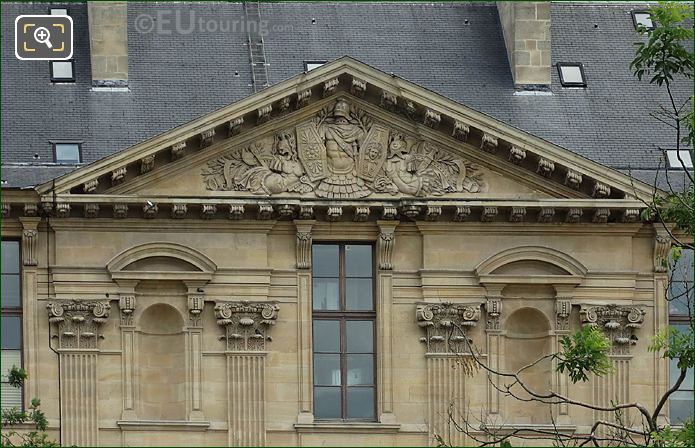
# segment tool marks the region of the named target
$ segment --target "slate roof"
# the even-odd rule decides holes
[[[261,3],[261,18],[268,21],[265,49],[270,83],[274,84],[304,71],[305,60],[330,60],[347,55],[389,73],[394,74],[594,160],[623,171],[632,168],[636,176],[649,181],[660,157],[659,147],[674,147],[673,132],[648,115],[667,99],[662,89],[635,80],[629,69],[635,43],[641,39],[634,29],[630,11],[645,8],[645,4],[553,4],[551,10],[552,62],[583,62],[588,82],[587,89],[561,88],[556,68],[552,68],[552,95],[515,95],[497,10],[494,3]],[[2,3],[2,177],[5,188],[36,185],[75,168],[54,165],[50,140],[82,140],[83,162],[92,162],[252,94],[246,32],[194,32],[190,34],[139,34],[133,25],[139,16],[165,10],[171,19],[180,13],[185,23],[193,10],[196,19],[238,21],[245,16],[241,3],[128,3],[129,92],[91,91],[87,4],[68,4],[75,27],[75,84],[51,84],[48,63],[19,61],[14,56],[13,27],[17,14],[44,13],[63,4]],[[685,100],[692,91],[692,84],[684,82],[676,85],[677,96]]]

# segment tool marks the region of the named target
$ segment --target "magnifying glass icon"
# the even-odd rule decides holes
[[[45,44],[50,49],[53,47],[50,41],[50,33],[47,28],[43,27],[39,27],[35,29],[33,35],[35,40],[39,43]]]

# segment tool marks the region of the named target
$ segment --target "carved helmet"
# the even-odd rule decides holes
[[[347,102],[343,100],[338,100],[334,107],[333,112],[334,117],[340,117],[349,118],[349,116],[350,108]]]

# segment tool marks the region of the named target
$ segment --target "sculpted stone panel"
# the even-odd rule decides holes
[[[622,306],[610,304],[603,306],[597,306],[583,305],[580,310],[583,325],[597,327],[602,330],[612,345],[611,354],[629,354],[631,346],[636,344],[638,339],[634,332],[642,326],[646,312],[640,308],[632,306]]]
[[[269,327],[274,325],[277,319],[279,307],[275,302],[262,302],[237,301],[233,302],[216,302],[214,310],[217,324],[225,328],[225,336],[221,337],[226,341],[227,351],[265,351],[266,342],[271,340],[268,331]]]
[[[210,191],[244,191],[261,195],[293,193],[310,197],[348,199],[362,198],[374,195],[439,196],[452,193],[474,193],[485,191],[487,187],[479,167],[454,155],[431,143],[397,132],[374,120],[362,110],[344,100],[340,99],[318,112],[316,116],[292,129],[283,130],[272,137],[264,137],[245,147],[235,148],[226,155],[211,161],[203,168],[202,173],[206,189]]]
[[[110,305],[108,301],[55,300],[47,304],[49,323],[57,328],[54,337],[58,339],[58,348],[63,350],[76,349],[97,349],[98,340],[101,336],[99,331],[101,326],[108,319],[110,311]]]
[[[449,303],[419,303],[416,309],[416,317],[419,326],[425,329],[427,334],[419,340],[427,345],[427,353],[464,353],[469,351],[466,341],[466,330],[476,325],[480,318],[480,306],[473,304],[468,305]]]

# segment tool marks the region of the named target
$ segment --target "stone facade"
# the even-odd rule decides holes
[[[2,229],[3,237],[23,238],[24,362],[30,373],[25,400],[39,395],[54,434],[66,445],[146,446],[163,445],[429,445],[437,434],[452,444],[470,443],[446,419],[450,408],[455,417],[485,412],[488,425],[551,427],[553,420],[565,431],[588,432],[594,414],[561,406],[536,406],[503,399],[483,374],[466,370],[465,340],[475,345],[489,364],[503,370],[518,368],[533,357],[557,349],[559,338],[585,325],[599,325],[614,343],[615,376],[569,387],[567,377],[552,372],[552,365],[537,365],[532,385],[603,403],[639,398],[649,405],[668,385],[667,364],[647,349],[649,333],[666,325],[667,312],[659,284],[666,279],[655,260],[662,252],[651,224],[639,222],[639,195],[650,193],[645,185],[628,191],[629,179],[466,108],[350,60],[341,60],[219,111],[31,191],[8,192],[4,199],[11,204]],[[369,242],[375,246],[377,420],[356,422],[323,421],[314,418],[312,390],[312,243],[325,241]],[[568,172],[580,173],[577,186],[565,185]],[[272,105],[287,103],[297,107],[281,112]],[[540,166],[551,167],[548,175],[537,172]]]

